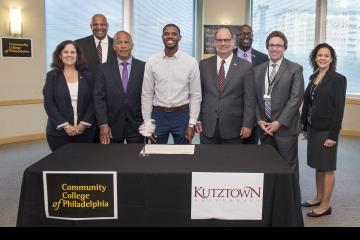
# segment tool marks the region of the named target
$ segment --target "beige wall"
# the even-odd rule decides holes
[[[42,98],[42,89],[45,77],[46,70],[45,61],[45,37],[44,0],[0,0],[0,37],[8,37],[9,7],[18,7],[22,9],[24,34],[23,37],[32,39],[33,51],[33,58],[21,59],[0,57],[0,143],[5,142],[7,138],[12,138],[25,135],[36,135],[45,131],[46,115],[41,104],[6,106],[1,106],[1,100],[35,99]],[[204,11],[203,18],[203,24],[227,24],[231,25],[244,24],[246,20],[247,0],[203,0]],[[343,127],[348,133],[360,135],[360,105],[347,104],[346,106]]]
[[[246,23],[247,0],[203,0],[203,7],[204,10],[203,15],[203,25],[241,25]],[[201,49],[203,49],[204,38],[204,30],[202,27],[202,34]],[[206,58],[212,56],[208,54],[202,54],[202,58]]]
[[[42,89],[45,77],[46,70],[45,61],[45,54],[44,11],[44,0],[0,0],[0,37],[8,37],[9,8],[14,7],[22,9],[23,34],[22,38],[27,38],[32,40],[33,58],[4,58],[0,55],[0,66],[1,70],[0,81],[0,102],[3,100],[33,99],[42,98]],[[13,106],[0,106],[0,139],[8,137],[39,133],[44,131],[46,119],[42,104],[35,105]]]

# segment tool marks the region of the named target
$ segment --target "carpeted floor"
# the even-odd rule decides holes
[[[333,210],[332,215],[326,216],[319,218],[308,218],[305,213],[311,209],[303,209],[305,226],[310,227],[360,227],[360,190],[359,186],[360,180],[360,175],[358,172],[360,168],[360,138],[340,137],[338,152],[338,169],[336,172],[336,183],[331,205]],[[49,154],[50,151],[45,141],[34,141],[22,143],[4,145],[0,145],[0,226],[5,227],[15,226],[23,171],[27,167]],[[299,139],[300,182],[303,200],[311,199],[315,193],[315,181],[314,170],[310,168],[306,165],[306,141]],[[193,142],[198,144],[199,140],[197,136]]]

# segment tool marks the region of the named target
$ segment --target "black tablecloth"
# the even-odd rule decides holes
[[[17,226],[303,226],[303,219],[299,199],[299,194],[296,189],[295,176],[280,155],[271,146],[251,145],[196,145],[194,155],[152,155],[148,157],[139,157],[142,145],[130,145],[114,144],[110,145],[88,144],[69,144],[34,164],[25,170],[22,183],[17,222]],[[88,220],[76,221],[45,218],[44,199],[42,176],[42,171],[116,171],[118,178],[118,220]],[[212,219],[208,220],[191,220],[191,172],[229,172],[264,173],[263,214],[262,220],[240,220],[234,221]]]

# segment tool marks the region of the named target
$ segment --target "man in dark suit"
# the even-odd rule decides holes
[[[94,96],[94,104],[98,125],[100,128],[100,143],[104,144],[115,143],[122,143],[126,140],[127,143],[143,143],[143,137],[139,134],[138,129],[139,125],[143,122],[141,111],[141,93],[144,74],[145,62],[138,60],[132,56],[133,43],[131,35],[127,32],[123,31],[119,31],[114,37],[114,42],[113,47],[117,57],[98,67],[97,75],[95,83]]]
[[[84,57],[87,63],[88,69],[91,73],[95,80],[97,69],[99,65],[106,62],[111,59],[116,58],[115,52],[113,50],[113,39],[107,35],[109,26],[107,20],[105,16],[101,14],[97,14],[92,17],[90,26],[93,34],[87,37],[75,40],[79,45],[82,51]],[[100,136],[98,127],[95,132],[94,142],[99,142]]]
[[[202,100],[199,121],[196,127],[197,132],[201,132],[200,139],[200,143],[206,144],[242,143],[242,140],[250,136],[254,122],[255,97],[254,82],[254,75],[252,65],[248,62],[239,58],[233,54],[233,50],[235,43],[235,38],[231,31],[227,28],[220,28],[215,35],[215,47],[217,55],[213,57],[200,61],[200,73],[202,89]]]
[[[249,25],[245,24],[240,27],[240,32],[238,36],[238,47],[233,50],[234,55],[238,56],[240,58],[252,63],[253,67],[254,67],[264,62],[268,61],[268,56],[265,54],[258,51],[253,48],[252,49],[253,37],[253,31],[252,29]],[[250,137],[243,140],[244,145],[245,144],[258,144],[259,140],[259,130],[256,125],[257,125],[255,122],[255,125],[252,130],[252,133]]]
[[[254,68],[255,76],[256,100],[256,118],[258,125],[262,131],[260,138],[262,144],[269,144],[273,146],[287,162],[296,175],[299,190],[300,190],[299,183],[298,146],[298,136],[301,131],[300,116],[299,109],[303,99],[304,87],[303,68],[298,64],[290,61],[283,57],[288,45],[286,37],[282,32],[278,31],[271,32],[266,40],[266,45],[270,60]]]
[[[107,35],[109,26],[107,20],[105,16],[101,14],[97,14],[92,17],[90,26],[93,33],[92,35],[76,40],[75,40],[79,45],[85,58],[86,59],[89,71],[92,73],[95,78],[96,72],[98,65],[106,62],[111,59],[116,57],[113,48],[113,39]]]

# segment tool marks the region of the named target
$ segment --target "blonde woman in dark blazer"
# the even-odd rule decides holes
[[[43,89],[44,101],[44,105],[48,118],[46,130],[47,139],[50,149],[54,151],[70,142],[92,142],[94,133],[94,123],[95,119],[93,101],[93,86],[91,74],[90,72],[85,71],[86,66],[79,47],[77,43],[70,40],[66,40],[59,44],[53,54],[52,70],[47,73],[46,82]]]
[[[316,186],[317,192],[315,197],[311,200],[302,202],[301,205],[305,207],[319,206],[306,214],[310,217],[319,217],[331,214],[330,200],[334,188],[338,140],[338,136],[341,128],[344,110],[346,94],[346,78],[342,75],[336,72],[336,54],[333,48],[325,42],[316,46],[310,55],[310,62],[315,72],[310,78],[310,81],[305,93],[304,101],[301,118],[304,132],[304,137],[308,140],[307,149],[307,162],[309,166],[316,169]]]

